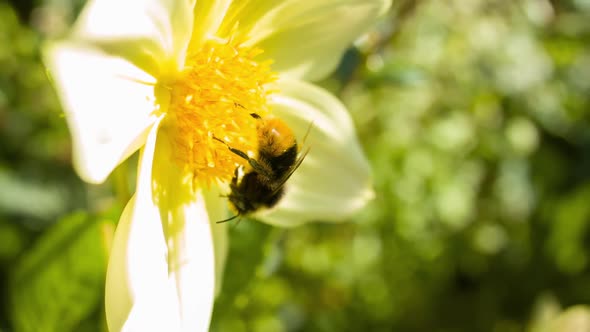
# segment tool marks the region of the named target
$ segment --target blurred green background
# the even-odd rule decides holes
[[[590,0],[396,0],[390,13],[346,53],[338,72],[321,84],[339,96],[350,109],[373,170],[377,198],[349,222],[335,225],[316,223],[290,230],[273,228],[254,221],[244,221],[231,232],[231,248],[222,291],[215,308],[211,331],[497,331],[590,331],[590,232]],[[72,170],[70,138],[63,115],[39,59],[42,42],[65,32],[85,2],[81,0],[16,0],[0,4],[0,331],[106,331],[103,309],[104,277],[110,242],[120,211],[128,196],[125,167],[116,171],[110,182],[100,186],[85,185]]]

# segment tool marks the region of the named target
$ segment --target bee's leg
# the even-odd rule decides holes
[[[244,152],[238,149],[233,148],[228,145],[227,144],[226,142],[214,136],[212,138],[224,144],[230,151],[248,161],[250,160],[249,156]]]
[[[247,160],[251,166],[254,170],[256,172],[266,177],[267,178],[269,178],[273,176],[272,171],[268,169],[269,168],[263,166],[254,159],[251,158]]]
[[[227,144],[227,143],[220,139],[214,136],[212,138],[222,143],[233,153],[239,156],[247,161],[256,172],[265,176],[268,177],[272,176],[272,174],[268,169],[263,166],[257,161],[255,159],[251,158],[244,152],[238,149],[233,148],[228,145]]]
[[[220,223],[224,223],[232,220],[238,217],[240,217],[240,214],[237,214],[229,218],[215,222],[219,224]]]

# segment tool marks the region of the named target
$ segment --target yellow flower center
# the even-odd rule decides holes
[[[270,62],[256,62],[255,57],[263,52],[259,49],[243,46],[240,41],[229,39],[228,41],[208,40],[197,50],[189,50],[184,69],[180,75],[169,87],[171,92],[169,114],[173,138],[173,157],[184,171],[191,172],[194,180],[203,185],[208,185],[215,181],[229,181],[233,175],[236,167],[247,164],[245,160],[229,150],[228,146],[246,152],[252,157],[257,149],[256,119],[250,113],[255,113],[263,117],[269,113],[267,102],[268,96],[272,91],[268,85],[276,80],[276,76],[270,69]],[[227,146],[217,140],[225,141]]]

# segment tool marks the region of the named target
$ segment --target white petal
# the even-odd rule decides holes
[[[186,51],[193,30],[193,10],[196,0],[91,0],[86,6],[77,21],[73,31],[73,38],[100,46],[111,54],[121,56],[154,75],[158,75],[164,70],[161,66],[183,64]]]
[[[341,221],[363,207],[373,196],[370,175],[370,167],[357,139],[351,119],[344,106],[333,96],[324,90],[308,83],[283,79],[279,84],[281,93],[273,97],[274,114],[284,120],[295,132],[303,152],[310,147],[309,153],[303,162],[286,184],[286,194],[275,208],[262,213],[260,218],[268,223],[286,226],[296,225],[308,221]],[[311,130],[305,142],[301,139],[311,124]]]
[[[151,190],[149,182],[157,132],[155,127],[149,136],[141,155],[138,182],[143,184],[128,204],[123,212],[116,231],[110,257],[106,280],[106,317],[110,331],[137,331],[146,330],[150,324],[157,324],[152,326],[156,330],[164,330],[168,328],[172,331],[178,331],[180,326],[179,312],[174,299],[175,290],[173,285],[168,282],[168,267],[166,241],[163,232],[158,210],[151,202]],[[155,323],[144,317],[159,317]],[[164,310],[159,306],[163,304],[167,305]],[[144,183],[147,179],[147,194]]]
[[[180,331],[180,320],[174,285],[170,283],[168,278],[165,241],[157,210],[147,211],[141,204],[137,204],[137,198],[133,197],[123,212],[117,228],[109,262],[106,285],[106,295],[105,304],[107,323],[111,332],[124,331]]]
[[[163,228],[167,240],[169,271],[170,280],[176,284],[181,319],[182,331],[202,331],[208,329],[214,298],[216,265],[212,230],[205,200],[200,190],[193,188],[193,179],[192,174],[183,174],[175,163],[171,149],[173,145],[172,140],[165,130],[161,129],[158,135],[158,141],[154,157],[153,170],[151,180],[152,197],[159,210]]]
[[[391,0],[296,0],[276,1],[272,0],[254,1],[233,1],[221,31],[228,34],[237,21],[241,31],[249,36],[248,43],[255,43],[264,50],[263,56],[273,60],[273,70],[298,78],[309,80],[317,80],[324,77],[335,69],[343,53],[360,34],[373,24],[378,16],[390,7]]]
[[[194,26],[191,44],[193,45],[198,44],[206,38],[214,36],[225,16],[226,12],[233,0],[219,0],[213,1],[201,0],[196,3],[194,11]]]
[[[156,109],[154,93],[155,79],[125,60],[103,54],[98,51],[73,44],[61,43],[51,45],[45,49],[45,62],[63,106],[73,140],[74,152],[74,164],[81,177],[88,182],[101,183],[115,167],[143,144],[148,131],[155,120],[153,113]]]
[[[207,331],[213,306],[215,266],[212,236],[204,200],[201,195],[186,195],[185,187],[170,187],[178,178],[162,169],[171,170],[168,141],[159,135],[157,142],[155,129],[150,135],[141,154],[137,193],[124,212],[117,230],[107,273],[106,302],[107,321],[111,332],[120,331]]]

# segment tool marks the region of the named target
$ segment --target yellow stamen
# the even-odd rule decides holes
[[[225,145],[214,138],[225,141],[227,145],[252,155],[257,149],[256,119],[249,114],[255,113],[263,117],[270,111],[266,101],[270,93],[269,84],[276,80],[276,75],[270,71],[270,62],[258,62],[253,59],[262,52],[258,49],[244,46],[238,41],[232,39],[223,42],[212,40],[206,41],[199,50],[189,50],[184,69],[179,78],[169,85],[171,95],[169,113],[169,125],[174,137],[174,158],[184,170],[192,173],[195,180],[204,185],[208,185],[215,181],[229,181],[237,167],[248,163],[229,150]]]

